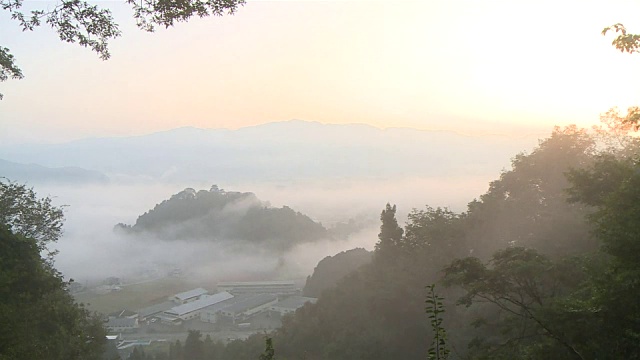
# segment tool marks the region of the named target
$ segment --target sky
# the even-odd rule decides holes
[[[535,0],[363,1],[250,1],[233,16],[197,19],[149,34],[138,30],[124,1],[96,1],[98,5],[110,8],[124,35],[110,43],[112,58],[104,62],[88,49],[59,41],[54,32],[45,27],[24,34],[6,13],[0,12],[0,45],[11,49],[26,78],[0,83],[0,91],[6,96],[0,103],[0,144],[63,142],[86,137],[131,136],[186,126],[232,129],[276,121],[299,119],[329,123],[364,123],[382,128],[407,127],[429,130],[452,130],[464,133],[488,133],[513,134],[548,133],[554,125],[578,124],[585,127],[598,121],[599,115],[615,105],[622,108],[639,103],[640,55],[621,54],[610,45],[613,36],[602,37],[601,28],[622,21],[630,31],[640,32],[640,4],[636,1]],[[52,2],[25,1],[28,8],[48,7]]]

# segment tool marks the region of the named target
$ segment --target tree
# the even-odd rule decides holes
[[[396,206],[391,206],[388,202],[385,209],[381,212],[380,219],[382,223],[380,228],[380,232],[378,236],[379,240],[375,246],[376,254],[375,252],[376,257],[381,258],[390,257],[390,254],[395,252],[400,245],[404,231],[403,229],[398,226],[398,223],[395,217],[396,211]]]
[[[327,256],[318,263],[314,270],[312,275],[307,277],[303,292],[304,296],[311,297],[319,297],[324,290],[334,287],[338,282],[350,273],[356,270],[363,265],[370,263],[372,259],[372,253],[362,248],[357,248],[342,252],[332,256]]]
[[[0,324],[0,359],[54,359],[66,360],[75,359],[82,360],[101,359],[106,349],[106,336],[101,319],[75,303],[73,298],[66,290],[66,284],[59,273],[41,256],[38,242],[34,239],[14,234],[4,225],[0,223]]]
[[[139,346],[136,346],[126,359],[129,360],[146,360],[146,355],[143,348]]]
[[[513,247],[497,251],[487,265],[483,264],[478,258],[470,257],[453,261],[445,270],[445,284],[461,286],[467,292],[457,303],[468,306],[479,303],[487,303],[496,307],[498,311],[499,332],[503,335],[493,342],[486,333],[473,342],[491,359],[503,354],[508,358],[532,357],[533,348],[539,351],[541,347],[552,348],[556,358],[584,358],[571,337],[565,334],[564,327],[568,323],[558,323],[551,314],[559,299],[577,288],[576,284],[583,276],[575,267],[563,262],[554,262],[534,250],[520,247]],[[485,318],[475,323],[481,325],[488,323]]]
[[[573,185],[571,190],[574,200],[589,203],[596,207],[596,211],[589,217],[594,226],[594,233],[601,242],[602,252],[607,256],[603,261],[603,270],[591,277],[588,288],[591,297],[581,308],[596,309],[599,321],[598,326],[604,340],[608,344],[610,357],[636,359],[640,357],[640,346],[638,340],[640,336],[640,305],[637,300],[640,296],[640,264],[638,260],[640,256],[640,175],[637,159],[614,159],[610,157],[602,157],[592,168],[572,173]],[[594,191],[598,196],[593,196]]]
[[[266,338],[265,336],[265,349],[263,353],[259,356],[259,360],[274,360],[275,358],[275,352],[273,344],[273,340],[272,338],[267,336]]]
[[[204,345],[201,339],[202,335],[199,330],[189,330],[187,338],[186,338],[183,350],[185,359],[194,360],[204,360]]]
[[[23,31],[32,31],[44,23],[50,26],[58,35],[61,41],[78,44],[88,48],[97,53],[100,58],[104,60],[108,59],[110,55],[108,47],[109,41],[122,35],[109,9],[80,0],[59,0],[52,8],[31,10],[27,12],[23,10],[23,0],[0,0],[0,9],[9,12],[11,19],[16,20]],[[132,7],[137,26],[144,31],[153,32],[156,26],[171,27],[177,22],[186,21],[195,16],[206,17],[211,15],[218,16],[235,13],[240,5],[244,5],[245,0],[179,0],[175,1],[163,0],[124,0]],[[5,81],[10,78],[17,79],[23,78],[23,74],[20,68],[15,64],[15,58],[8,48],[0,46],[0,82]]]
[[[173,359],[178,360],[185,360],[184,357],[184,352],[183,347],[180,341],[181,340],[177,340],[174,346],[173,351],[174,349]]]
[[[602,31],[602,35],[606,35],[609,31],[614,31],[617,35],[612,42],[612,44],[614,47],[622,52],[626,52],[630,54],[635,53],[640,51],[640,35],[636,34],[629,33],[624,25],[619,23],[606,27]]]
[[[624,25],[619,23],[606,27],[602,31],[602,35],[607,35],[611,30],[617,34],[611,43],[614,47],[624,53],[625,52],[631,54],[640,52],[640,34],[635,34],[629,33]],[[628,107],[627,115],[624,118],[624,123],[632,125],[635,130],[640,130],[640,107],[636,106]]]
[[[62,234],[62,230],[64,219],[63,208],[52,205],[52,200],[48,197],[42,198],[38,198],[33,188],[29,188],[22,184],[12,182],[6,179],[0,178],[0,224],[3,224],[15,234],[34,239],[40,251],[45,250],[47,245],[57,241]]]

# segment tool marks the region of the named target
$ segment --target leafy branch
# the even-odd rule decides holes
[[[447,360],[450,352],[447,345],[447,336],[445,328],[442,326],[443,320],[442,315],[445,311],[443,303],[444,298],[438,296],[435,292],[435,284],[431,284],[426,287],[428,291],[427,299],[425,301],[426,304],[425,311],[428,315],[434,335],[434,338],[430,347],[428,350],[428,360]]]
[[[265,351],[259,356],[259,360],[274,360],[275,358],[275,352],[273,344],[273,340],[271,337],[267,336],[265,338]]]
[[[622,52],[626,52],[632,54],[640,51],[640,34],[630,34],[622,23],[618,23],[611,26],[607,27],[602,30],[602,35],[607,35],[608,32],[612,31],[618,34],[611,43],[614,47]]]
[[[81,0],[61,0],[48,10],[39,9],[26,12],[22,11],[24,0],[0,0],[0,9],[10,13],[11,19],[17,21],[23,31],[31,31],[45,23],[49,25],[58,34],[59,40],[70,43],[76,43],[97,53],[100,59],[105,60],[109,59],[111,55],[108,47],[109,41],[121,36],[121,32],[109,9],[100,7]],[[245,4],[244,0],[125,0],[132,7],[138,27],[146,31],[153,32],[156,24],[167,28],[181,21],[186,21],[194,16],[203,17],[214,15],[219,16],[236,13],[238,7]],[[22,71],[16,64],[15,59],[8,49],[0,46],[0,82],[11,79],[20,79],[24,77]],[[0,94],[0,100],[4,97]]]

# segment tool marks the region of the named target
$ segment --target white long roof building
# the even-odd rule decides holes
[[[185,303],[190,301],[194,301],[207,294],[209,292],[208,291],[202,288],[197,288],[191,290],[180,293],[173,295],[170,299],[173,301],[181,303]]]
[[[227,291],[236,295],[245,294],[295,294],[298,290],[293,281],[255,281],[251,282],[221,282],[217,284],[218,291]]]
[[[204,297],[200,299],[180,305],[174,307],[168,310],[164,311],[164,314],[177,317],[185,320],[192,317],[196,317],[198,311],[204,308],[221,302],[235,297],[228,292],[221,292],[216,294]]]

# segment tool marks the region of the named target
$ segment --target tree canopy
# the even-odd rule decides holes
[[[51,251],[47,252],[47,245],[58,240],[61,236],[64,217],[61,208],[53,205],[49,197],[39,198],[33,189],[2,178],[0,182],[0,324],[0,359],[101,359],[106,349],[106,338],[102,320],[76,303],[68,291],[69,282],[65,282],[62,275],[54,268]],[[42,253],[49,255],[43,258]]]
[[[130,235],[149,233],[163,240],[202,240],[214,242],[225,242],[230,241],[261,245],[266,249],[280,251],[304,242],[313,242],[329,236],[327,229],[320,223],[313,220],[309,217],[286,206],[279,208],[271,207],[261,201],[252,193],[225,191],[214,186],[209,190],[196,190],[188,188],[163,201],[139,217],[133,226],[122,224],[116,225],[116,229]]]
[[[67,283],[63,281],[62,275],[53,268],[50,263],[41,258],[39,246],[36,240],[14,234],[0,223],[0,321],[3,325],[0,329],[0,359],[56,359],[65,360],[76,359],[80,360],[101,359],[105,349],[106,341],[105,332],[100,318],[93,316],[81,306],[77,305],[66,289]]]
[[[110,9],[104,7],[104,3],[93,5],[86,1],[76,0],[60,0],[45,9],[24,10],[24,0],[0,0],[0,9],[8,12],[13,20],[25,31],[32,31],[45,23],[56,32],[61,42],[76,43],[84,47],[88,47],[104,60],[110,58],[109,45],[110,41],[122,35],[118,25],[113,17]],[[177,22],[186,21],[195,16],[199,17],[218,16],[235,13],[239,6],[243,6],[246,0],[181,0],[177,1],[159,0],[125,0],[131,7],[138,27],[144,31],[153,32],[156,26],[171,27]],[[24,76],[22,70],[17,66],[15,57],[8,48],[0,46],[0,82],[11,79],[20,79]]]
[[[379,239],[371,262],[356,269],[323,291],[316,304],[307,304],[290,317],[285,317],[281,328],[271,335],[278,354],[284,358],[341,359],[422,359],[431,356],[472,359],[637,359],[640,353],[638,346],[639,324],[637,249],[639,189],[635,179],[637,144],[619,125],[617,133],[589,131],[575,127],[558,128],[529,153],[518,154],[513,160],[512,166],[491,183],[487,192],[469,204],[466,212],[457,213],[449,209],[428,207],[411,211],[403,228],[397,223],[395,206],[387,204],[382,211]],[[254,350],[248,353],[235,345],[226,348],[220,359],[256,359],[263,339],[255,336],[243,343]],[[436,301],[425,285],[442,282],[449,286],[439,290]],[[425,298],[429,298],[438,309],[426,307],[431,312],[425,315]],[[443,344],[445,333],[448,353],[428,344]]]
[[[62,229],[64,221],[64,215],[62,207],[54,206],[50,197],[38,198],[34,190],[25,185],[10,181],[8,179],[0,178],[0,224],[3,224],[14,233],[35,240],[40,250],[45,250],[46,245],[57,241],[62,234]]]

